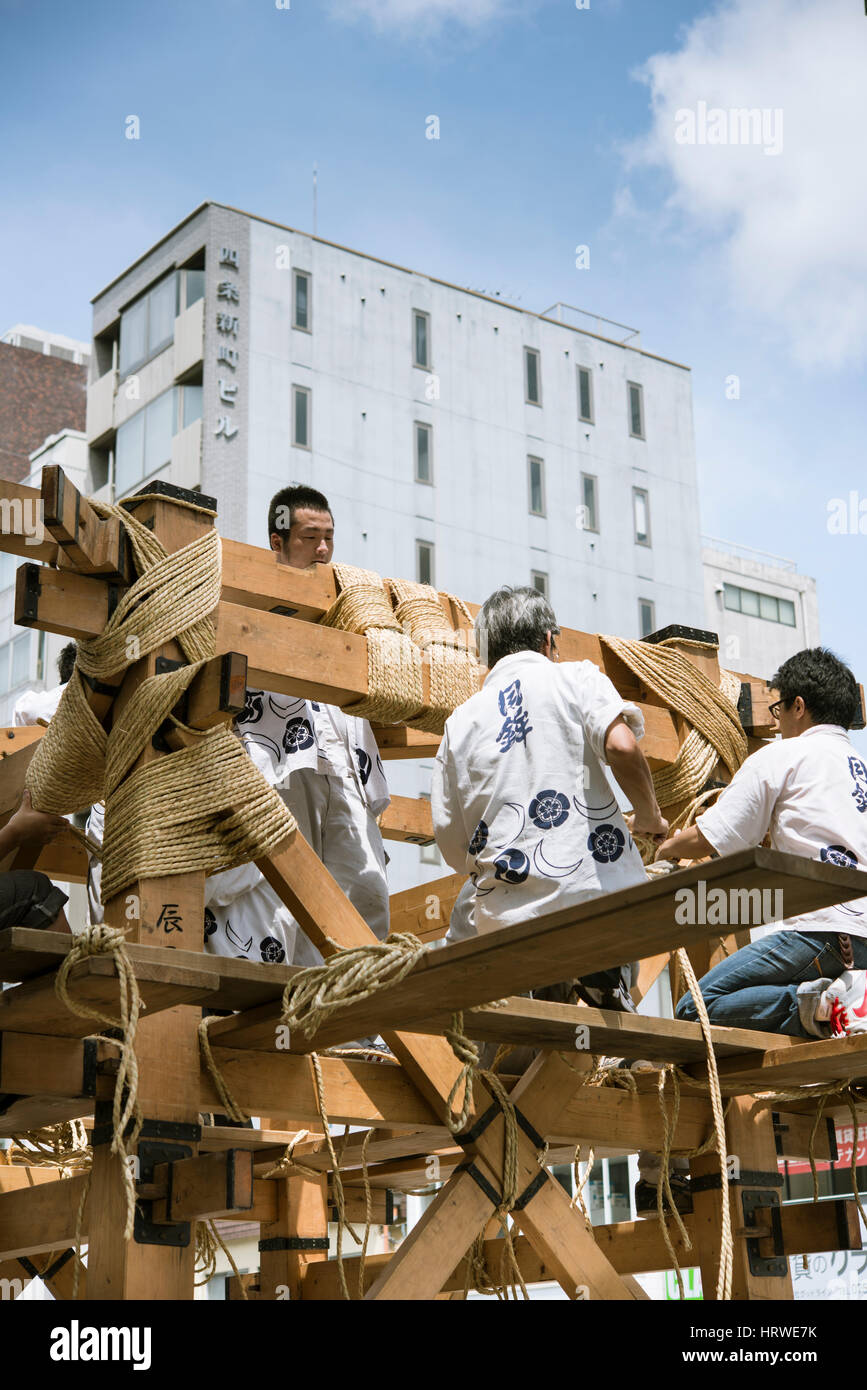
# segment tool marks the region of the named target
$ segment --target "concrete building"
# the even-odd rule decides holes
[[[415,576],[479,602],[502,581],[546,588],[564,625],[636,636],[673,622],[703,626],[704,614],[689,369],[641,349],[636,331],[584,316],[579,327],[561,305],[543,316],[215,203],[203,204],[95,297],[87,424],[91,492],[120,496],[158,477],[217,496],[223,534],[265,546],[267,503],[289,481],[311,482],[327,494],[336,513],[338,558],[388,574]],[[396,888],[416,880],[419,854],[436,864],[436,852],[399,847],[393,853]],[[423,793],[429,770],[390,764],[395,791]]]
[[[783,661],[796,652],[820,643],[816,580],[797,573],[796,561],[705,536],[702,549],[707,627],[719,633],[721,663],[769,679]]]
[[[43,463],[61,463],[79,487],[88,486],[88,450],[85,432],[87,376],[90,356],[90,345],[27,325],[15,325],[0,338],[0,475],[18,482],[38,484]],[[15,700],[27,686],[56,685],[55,658],[66,639],[15,627],[12,622],[14,593],[12,586],[20,558],[0,552],[0,726],[11,721]]]

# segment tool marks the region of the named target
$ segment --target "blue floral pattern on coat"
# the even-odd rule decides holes
[[[494,862],[496,879],[511,884],[521,884],[529,877],[530,861],[526,854],[517,849],[509,849],[499,856]]]
[[[856,868],[858,862],[856,856],[850,851],[841,845],[833,845],[821,849],[820,856],[821,860],[842,868]]]
[[[264,702],[265,692],[262,690],[246,689],[245,706],[238,723],[255,723],[262,719],[264,711]]]
[[[354,750],[356,758],[358,762],[359,775],[362,786],[366,786],[372,769],[372,762],[370,757],[363,749],[356,747]]]
[[[475,857],[481,853],[487,844],[489,836],[489,828],[487,824],[484,820],[480,820],[474,832],[468,847],[468,854]]]
[[[307,719],[295,718],[287,721],[283,737],[283,750],[288,753],[296,753],[311,746],[314,742],[312,727]]]
[[[591,832],[587,844],[594,859],[601,863],[610,863],[616,861],[622,854],[626,840],[620,829],[610,824],[606,824]]]
[[[551,789],[539,791],[531,802],[529,808],[529,815],[534,824],[541,829],[548,830],[559,826],[564,823],[569,814],[569,807],[568,798],[563,794]]]
[[[206,942],[217,930],[218,926],[217,920],[214,914],[209,908],[205,907],[204,912],[204,938]]]

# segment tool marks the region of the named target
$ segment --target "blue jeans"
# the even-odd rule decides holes
[[[749,944],[711,969],[699,982],[710,1020],[714,1024],[809,1037],[800,1020],[797,998],[797,985],[804,981],[825,977],[834,980],[843,973],[844,965],[839,952],[838,935],[831,932],[805,933],[783,930]],[[855,969],[867,969],[867,938],[851,936]],[[691,994],[687,992],[678,1002],[675,1012],[677,1018],[695,1021],[698,1016]]]

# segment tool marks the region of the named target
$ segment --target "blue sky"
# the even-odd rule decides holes
[[[644,347],[692,366],[703,527],[709,533],[791,557],[818,581],[822,635],[867,680],[867,638],[858,606],[867,538],[828,534],[828,503],[855,490],[867,498],[863,458],[867,324],[867,197],[862,176],[867,23],[860,0],[594,0],[580,11],[572,0],[293,0],[287,10],[268,0],[153,0],[146,6],[94,0],[78,7],[53,0],[0,0],[0,39],[5,57],[0,168],[7,210],[0,226],[0,329],[21,321],[88,339],[91,296],[196,205],[208,197],[311,230],[311,168],[319,164],[319,235],[468,286],[497,291],[538,312],[560,299],[641,328]],[[675,112],[699,103],[783,112],[782,150],[685,146],[672,139]],[[125,117],[140,117],[141,139],[124,139]],[[439,116],[440,140],[425,140],[425,117]],[[577,244],[590,246],[590,269],[575,269]],[[740,377],[740,399],[726,399],[726,377]]]

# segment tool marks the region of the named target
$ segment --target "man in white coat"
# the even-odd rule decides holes
[[[339,708],[262,690],[247,689],[246,708],[234,726],[253,760],[293,813],[302,834],[379,939],[388,934],[389,908],[385,853],[376,817],[389,805],[388,790],[375,739],[367,721],[343,714]],[[223,956],[305,966],[321,963],[321,956],[253,863],[207,877],[205,888],[205,951]],[[297,485],[279,491],[270,503],[268,521],[270,545],[280,563],[302,569],[332,561],[335,524],[326,498],[315,489]],[[88,828],[93,837],[101,835],[101,808],[94,808]],[[94,874],[90,888],[92,914],[98,912],[99,884]]]
[[[535,589],[502,587],[487,600],[475,622],[477,646],[489,669],[482,688],[449,717],[435,764],[431,800],[436,841],[450,867],[470,874],[471,890],[465,893],[449,940],[525,921],[646,880],[645,870],[602,767],[606,763],[635,810],[635,831],[661,840],[669,829],[656,802],[650,770],[637,742],[645,728],[639,708],[622,698],[610,680],[591,661],[559,663],[556,616],[546,598]],[[590,1003],[630,1008],[619,969],[588,974],[575,988]]]

